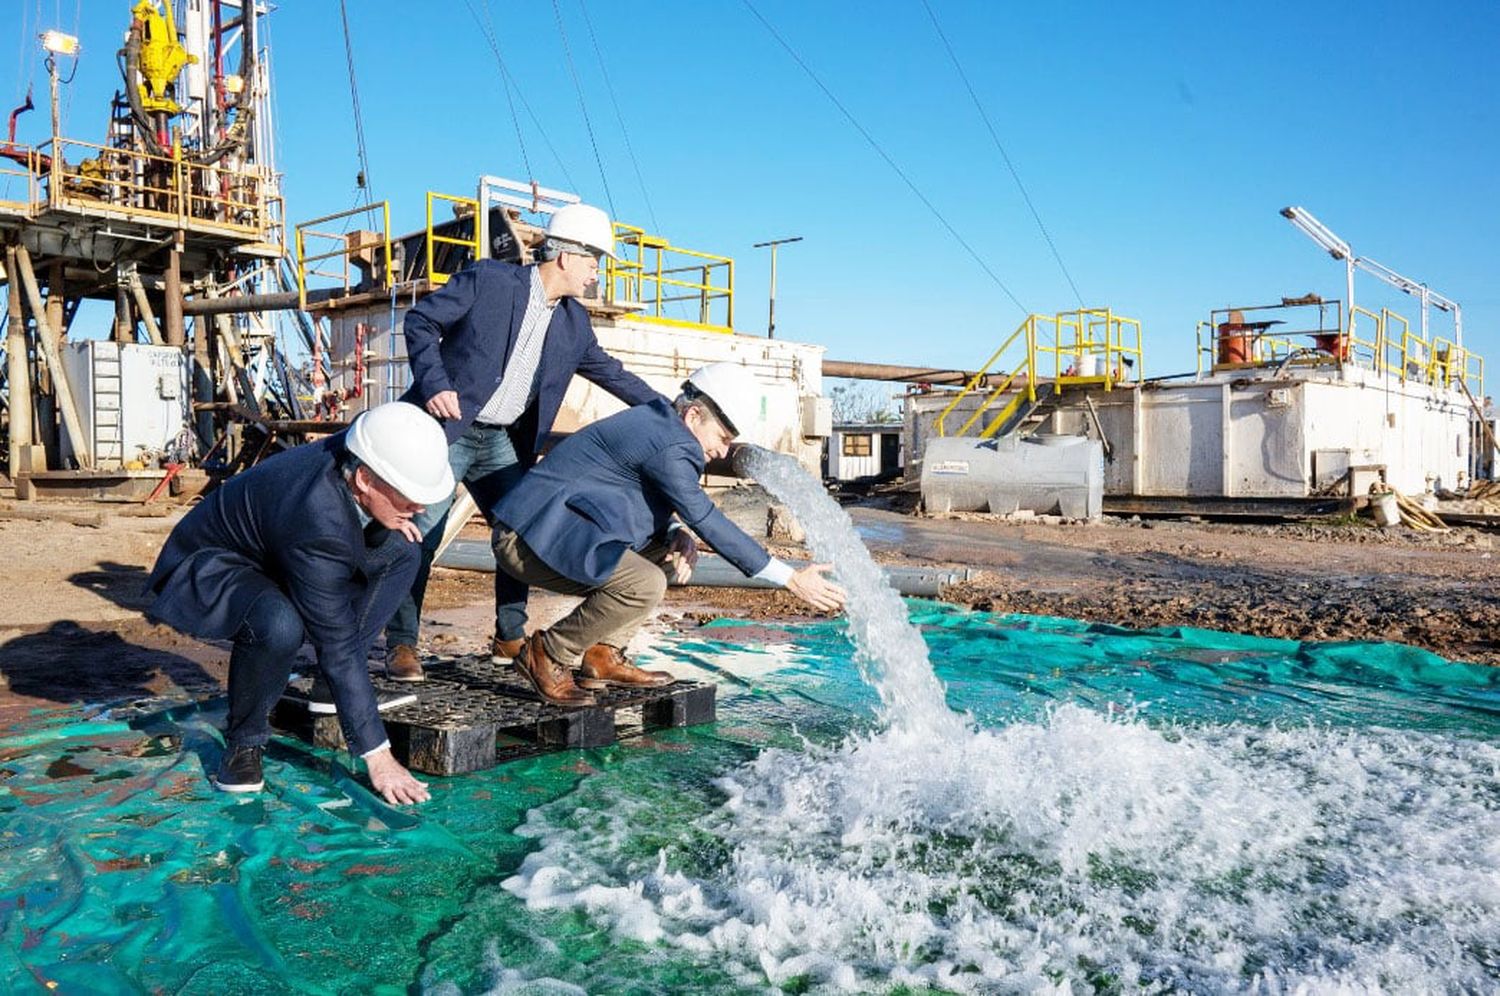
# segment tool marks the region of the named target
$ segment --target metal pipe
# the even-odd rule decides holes
[[[884,567],[885,579],[903,596],[936,598],[946,586],[970,579],[972,573],[967,568],[948,570],[900,567]],[[717,555],[703,554],[699,559],[688,586],[774,589],[778,587],[768,581],[747,577],[731,564]],[[459,538],[453,541],[435,563],[442,567],[491,573],[495,570],[494,554],[489,544],[479,540]],[[796,568],[805,567],[805,562],[789,561]]]
[[[13,479],[19,471],[32,469],[22,458],[23,449],[32,445],[32,405],[25,324],[19,288],[13,283],[8,298],[7,372],[9,395],[9,472]],[[12,274],[18,273],[15,248],[8,246],[6,250],[6,272]]]
[[[54,390],[61,408],[65,426],[81,467],[92,470],[93,464],[91,447],[84,433],[67,374],[62,364],[56,334],[47,319],[45,305],[40,294],[29,253],[24,246],[16,246],[14,258],[38,331],[38,340],[52,376]]]
[[[965,385],[976,375],[971,371],[834,360],[825,358],[822,363],[822,375],[827,377],[909,383]],[[990,386],[990,375],[985,375],[976,386]]]
[[[248,313],[265,311],[296,310],[299,306],[299,295],[296,291],[214,297],[197,297],[184,300],[182,308],[183,314],[189,316]],[[343,294],[342,289],[330,288],[307,291],[308,303],[321,303]]]
[[[131,273],[129,279],[130,288],[149,338],[152,345],[163,345],[164,341],[144,287],[136,273]]]
[[[181,258],[183,239],[180,230],[168,255],[168,264],[165,276],[164,305],[165,333],[167,345],[182,347],[185,343],[185,338],[182,285],[181,278]]]

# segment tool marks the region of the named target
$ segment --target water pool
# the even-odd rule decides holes
[[[331,756],[278,740],[266,771],[273,790],[253,800],[214,794],[202,776],[217,763],[219,707],[50,715],[0,734],[0,990],[69,993],[889,991],[1487,991],[1500,984],[1500,673],[1392,645],[1307,645],[1190,630],[1131,631],[1054,619],[976,614],[914,602],[908,606],[961,723],[938,738],[877,720],[884,703],[858,676],[851,644],[834,623],[768,628],[724,621],[663,640],[653,662],[720,682],[720,720],[713,726],[655,734],[598,751],[553,755],[435,784],[434,801],[411,816],[389,811],[330,768]]]

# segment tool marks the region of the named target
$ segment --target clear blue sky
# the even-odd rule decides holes
[[[1466,341],[1500,363],[1500,69],[1500,3],[1287,3],[1015,4],[929,1],[1086,301],[1144,320],[1150,374],[1191,369],[1193,324],[1216,306],[1262,303],[1310,291],[1343,298],[1343,269],[1279,216],[1281,206],[1304,205],[1364,253],[1456,299],[1465,307]],[[1023,315],[739,0],[586,5],[645,186],[638,179],[578,0],[557,1],[619,219],[657,229],[676,243],[737,257],[739,328],[764,331],[767,259],[751,242],[802,234],[780,257],[778,334],[823,344],[838,359],[976,366]],[[469,8],[493,17],[502,53],[547,136],[517,107],[534,178],[608,206],[551,2],[349,0],[355,58],[375,196],[392,200],[401,229],[419,226],[425,189],[469,194],[479,173],[527,176],[495,58]],[[1029,310],[1051,312],[1077,305],[920,2],[833,3],[757,0],[753,3]],[[270,19],[281,165],[293,221],[352,206],[357,159],[337,0],[285,2]],[[79,29],[85,49],[66,128],[75,138],[101,138],[129,4],[86,0]],[[1365,305],[1392,305],[1416,321],[1416,302],[1361,276],[1356,294]],[[29,18],[74,23],[76,2],[7,0]],[[32,42],[20,37],[18,65],[0,83],[46,85]],[[42,111],[23,123],[23,140],[46,128]]]

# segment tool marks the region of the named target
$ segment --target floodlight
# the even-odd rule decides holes
[[[51,54],[66,56],[77,56],[79,49],[79,39],[75,36],[69,35],[56,30],[48,30],[40,36],[43,48]]]
[[[223,85],[226,92],[238,95],[243,91],[245,83],[244,78],[237,74],[230,74],[223,77]]]

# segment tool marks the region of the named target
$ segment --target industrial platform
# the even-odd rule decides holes
[[[598,705],[582,708],[563,708],[543,703],[511,663],[494,664],[487,655],[455,657],[428,656],[422,661],[428,678],[422,683],[399,683],[371,674],[377,692],[415,694],[419,701],[381,712],[395,757],[412,770],[431,775],[452,775],[486,769],[507,761],[558,750],[600,747],[648,730],[700,724],[715,720],[715,685],[691,680],[649,690],[610,689],[596,692]],[[309,714],[302,699],[283,698],[271,715],[273,726],[323,747],[342,749],[346,745],[336,716]],[[305,693],[310,677],[293,684]]]

